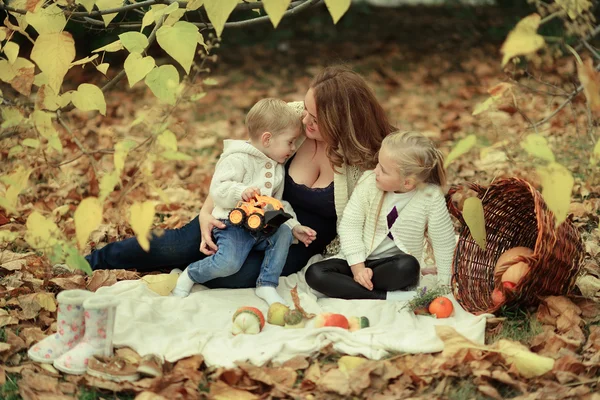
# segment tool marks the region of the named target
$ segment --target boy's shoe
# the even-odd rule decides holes
[[[137,369],[138,373],[143,376],[154,377],[159,377],[163,375],[163,364],[162,360],[159,356],[152,354],[148,354],[142,358]]]
[[[140,375],[136,372],[137,366],[124,358],[120,357],[106,357],[97,355],[90,358],[87,367],[87,372],[89,375],[116,382],[130,381],[132,382],[140,379]]]

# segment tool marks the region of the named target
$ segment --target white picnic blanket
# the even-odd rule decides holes
[[[380,359],[393,352],[424,353],[441,351],[444,345],[435,332],[435,325],[449,325],[474,342],[484,344],[486,316],[475,316],[461,309],[454,299],[455,313],[453,317],[445,319],[436,319],[429,316],[416,316],[403,307],[406,303],[381,300],[346,300],[316,297],[304,281],[304,270],[296,274],[281,278],[278,292],[292,305],[290,290],[297,284],[302,308],[311,313],[333,312],[351,316],[367,316],[372,327],[353,332],[331,327],[315,328],[310,323],[303,329],[288,329],[266,323],[262,332],[256,335],[240,335],[234,336],[230,333],[233,314],[239,306],[251,306],[259,308],[266,317],[268,308],[265,302],[255,296],[254,289],[209,289],[197,284],[188,298],[161,296],[150,290],[144,281],[121,281],[109,287],[99,288],[98,294],[114,296],[119,299],[114,336],[114,346],[130,346],[141,355],[155,353],[172,362],[185,357],[200,353],[208,366],[234,367],[236,361],[248,361],[260,367],[270,360],[277,362],[283,362],[298,355],[308,356],[317,352],[323,347],[331,343],[336,350],[352,355],[362,355],[371,359]]]

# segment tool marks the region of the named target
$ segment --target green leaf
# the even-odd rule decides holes
[[[74,219],[76,231],[77,242],[80,249],[84,248],[90,234],[99,226],[102,221],[103,208],[97,197],[88,197],[81,201],[74,214]]]
[[[140,32],[142,32],[145,27],[150,25],[155,22],[155,14],[153,9],[151,9],[145,13],[142,19],[142,22]]]
[[[330,14],[331,14],[334,24],[336,24],[342,16],[346,13],[350,6],[352,0],[325,0],[325,3]]]
[[[183,16],[186,12],[186,10],[182,8],[178,8],[178,9],[170,13],[168,17],[166,19],[163,24],[165,26],[169,26],[173,25],[183,17]]]
[[[186,5],[186,10],[189,11],[194,11],[201,7],[204,1],[205,0],[189,0]]]
[[[204,0],[204,7],[208,17],[213,26],[218,37],[220,37],[224,28],[224,26],[231,13],[235,8],[239,0]]]
[[[548,207],[554,214],[556,218],[556,226],[560,224],[566,219],[571,201],[571,195],[574,183],[574,180],[570,171],[558,163],[553,162],[544,167],[537,168],[537,171],[541,178],[542,182],[542,195]]]
[[[481,199],[474,197],[470,197],[465,200],[462,213],[463,219],[469,228],[471,235],[480,248],[485,251],[486,249],[487,241],[484,213],[483,207]]]
[[[65,261],[68,266],[72,269],[78,269],[83,271],[87,274],[91,276],[93,272],[89,264],[85,258],[77,251],[77,249],[72,246],[68,246],[66,249],[67,257]]]
[[[23,147],[20,145],[16,145],[9,149],[8,157],[12,157],[15,155],[19,154],[23,151]]]
[[[100,56],[98,54],[94,54],[94,55],[86,57],[82,59],[75,61],[70,65],[71,67],[79,65],[83,65],[88,63],[94,60]]]
[[[117,40],[99,48],[92,50],[92,53],[96,53],[101,51],[110,52],[116,52],[121,50],[125,48],[124,47],[121,41]]]
[[[1,112],[3,122],[0,126],[0,128],[4,129],[14,127],[19,125],[23,119],[23,115],[21,113],[17,108],[11,107],[2,107]]]
[[[203,84],[211,86],[218,85],[218,81],[216,79],[212,78],[207,78],[203,80]]]
[[[163,65],[154,69],[146,76],[145,81],[146,84],[157,97],[164,102],[173,105],[176,103],[176,95],[179,84],[179,75],[176,68],[172,65]]]
[[[123,0],[97,0],[96,5],[98,9],[102,11],[110,9],[117,8],[123,5]],[[102,19],[104,20],[105,26],[108,26],[111,21],[117,16],[117,13],[108,14],[102,15]]]
[[[274,27],[276,29],[280,21],[288,7],[291,1],[292,0],[262,0],[263,5],[264,3],[264,8],[268,15]]]
[[[99,87],[91,84],[84,83],[84,84],[79,85],[78,89],[72,95],[71,102],[72,100],[74,106],[83,111],[91,111],[98,110],[102,115],[106,115],[106,104],[103,92]]]
[[[141,53],[131,53],[127,58],[124,63],[124,67],[128,80],[130,88],[132,87],[138,82],[145,78],[148,74],[155,66],[155,60],[150,56],[142,57]]]
[[[108,69],[110,65],[107,63],[102,63],[98,65],[97,64],[96,69],[104,75],[106,76],[107,72]]]
[[[177,151],[178,147],[177,143],[177,139],[174,133],[169,130],[164,130],[157,138],[157,144],[166,151]]]
[[[555,162],[555,157],[552,151],[549,147],[546,138],[538,134],[529,134],[520,144],[522,148],[526,150],[528,154],[541,159],[551,162]]]
[[[162,26],[157,32],[156,37],[158,42],[161,47],[183,67],[188,75],[195,55],[197,44],[198,27],[188,22],[180,21],[171,26]]]
[[[75,43],[70,33],[64,32],[56,33],[41,34],[36,40],[31,53],[31,59],[37,64],[40,69],[48,79],[48,85],[53,89],[55,93],[60,93],[60,89],[64,78],[71,64],[75,57]]]
[[[131,53],[142,53],[148,46],[148,38],[143,34],[139,32],[131,31],[119,35],[119,38],[124,47]]]
[[[460,140],[451,151],[446,158],[444,165],[446,167],[453,161],[462,155],[466,153],[476,144],[477,140],[476,135],[472,134]]]
[[[19,50],[20,48],[18,44],[14,42],[9,42],[4,45],[4,46],[3,50],[6,55],[8,60],[10,64],[14,64],[18,57]]]
[[[58,33],[62,32],[67,22],[64,12],[57,4],[54,3],[49,6],[44,8],[40,8],[34,13],[27,11],[26,18],[27,23],[34,27],[38,34]]]
[[[22,141],[22,145],[36,149],[38,148],[40,144],[39,140],[30,138],[27,138]]]

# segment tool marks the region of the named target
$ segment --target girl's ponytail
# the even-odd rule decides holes
[[[443,154],[439,149],[435,148],[431,148],[433,155],[434,161],[430,171],[429,176],[425,181],[429,183],[435,184],[443,188],[446,186],[447,179],[446,178],[446,172],[444,166],[444,158]]]

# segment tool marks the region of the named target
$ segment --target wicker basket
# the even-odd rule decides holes
[[[494,312],[504,305],[536,305],[541,297],[552,295],[564,295],[572,289],[582,265],[584,254],[584,248],[579,232],[569,220],[565,221],[556,230],[554,215],[547,207],[540,193],[529,183],[521,179],[512,178],[497,181],[487,188],[474,184],[468,184],[468,188],[472,189],[482,201],[486,225],[487,247],[485,251],[476,244],[459,211],[452,200],[452,196],[461,187],[452,187],[447,196],[449,211],[462,223],[461,231],[454,255],[452,271],[452,284],[454,295],[463,308],[470,312],[477,314]],[[520,261],[528,262],[531,270],[520,282],[515,292],[503,289],[507,299],[502,303],[494,306],[491,297],[494,286],[494,270],[497,260],[503,252],[516,246],[524,246],[535,250],[531,257],[520,257]]]

